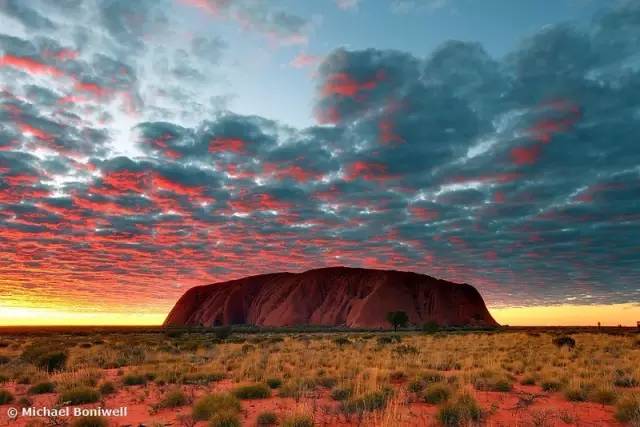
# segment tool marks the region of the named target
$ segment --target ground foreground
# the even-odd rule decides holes
[[[428,426],[435,425],[542,426],[640,426],[640,336],[629,331],[603,333],[579,331],[569,334],[572,339],[557,339],[567,335],[567,330],[473,332],[401,333],[344,332],[232,333],[223,328],[209,331],[96,331],[73,334],[66,330],[37,334],[2,332],[0,336],[0,425],[97,426],[103,425],[242,426]],[[8,418],[9,408],[35,407],[60,408],[64,406],[90,408],[128,408],[128,416],[92,419],[57,416]]]

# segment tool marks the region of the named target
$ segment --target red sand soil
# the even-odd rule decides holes
[[[524,386],[516,384],[511,392],[475,392],[476,397],[487,414],[484,425],[504,427],[541,425],[546,426],[623,426],[615,421],[613,407],[589,402],[569,402],[559,393],[545,393],[537,386]],[[241,415],[243,425],[255,426],[258,414],[264,411],[273,411],[281,418],[297,411],[313,414],[317,426],[375,426],[380,424],[383,414],[375,413],[360,419],[356,416],[348,418],[339,412],[339,404],[330,399],[328,390],[320,389],[311,397],[306,397],[297,402],[292,398],[280,398],[276,396],[268,399],[242,401],[243,409]],[[159,424],[177,426],[186,425],[179,415],[191,414],[191,405],[175,409],[163,409],[156,412],[152,409],[166,391],[170,390],[175,386],[150,384],[146,386],[121,387],[117,393],[104,399],[104,407],[113,408],[128,406],[128,417],[110,419],[113,426],[131,426]],[[435,417],[437,406],[415,401],[416,397],[404,391],[403,384],[396,384],[396,397],[389,403],[396,421],[386,425],[420,427],[438,425]],[[183,391],[193,400],[207,393],[228,391],[237,385],[228,379],[206,386],[182,386]],[[8,420],[7,409],[19,405],[0,405],[0,425],[23,426],[34,419],[21,417],[15,420]],[[54,405],[58,397],[55,393],[30,397],[35,407]],[[25,396],[29,386],[9,383],[4,386],[19,398]],[[565,419],[573,419],[569,425],[560,418],[559,413],[565,414]],[[115,372],[108,371],[107,378],[115,381]],[[97,407],[99,404],[83,405],[83,407]],[[206,426],[206,422],[198,422],[196,426]],[[42,419],[47,424],[52,425],[50,420]]]

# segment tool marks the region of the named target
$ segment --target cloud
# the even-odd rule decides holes
[[[104,10],[77,10],[77,27],[51,13],[56,30],[47,36],[0,35],[0,251],[5,293],[45,304],[63,304],[66,297],[88,306],[103,304],[127,308],[133,301],[168,308],[184,287],[274,270],[297,270],[335,264],[413,270],[478,286],[491,304],[580,302],[585,303],[625,302],[638,299],[637,233],[640,221],[637,202],[640,196],[637,140],[640,122],[635,95],[640,84],[637,63],[639,9],[631,2],[597,17],[587,30],[565,25],[546,28],[523,41],[505,58],[493,58],[476,42],[447,41],[424,58],[399,50],[335,50],[320,60],[315,75],[317,124],[300,130],[275,120],[225,111],[231,97],[216,82],[217,70],[229,47],[214,35],[181,38],[169,12],[153,2],[140,9],[118,2],[104,2]],[[187,7],[207,7],[213,18],[242,12],[253,29],[285,39],[306,34],[302,21],[280,17],[252,2],[193,2]],[[170,19],[166,39],[150,40],[146,32],[166,20]],[[104,31],[81,31],[92,22]]]
[[[357,9],[359,5],[360,1],[361,0],[335,0],[336,5],[341,9],[346,10],[348,10]]]

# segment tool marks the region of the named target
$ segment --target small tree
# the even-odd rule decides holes
[[[395,311],[393,312],[387,312],[386,320],[393,326],[395,332],[399,327],[405,327],[409,321],[407,313],[403,311]]]

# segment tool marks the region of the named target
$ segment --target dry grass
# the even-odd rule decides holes
[[[234,394],[242,399],[270,396],[292,397],[303,406],[301,418],[315,416],[320,410],[313,406],[320,396],[333,403],[338,416],[366,421],[375,425],[398,425],[413,402],[437,406],[437,419],[444,423],[455,423],[457,419],[474,421],[491,416],[491,409],[476,403],[475,394],[490,392],[509,393],[517,386],[535,387],[545,394],[555,393],[559,398],[574,402],[593,402],[603,405],[618,406],[619,412],[633,421],[637,414],[634,408],[640,382],[640,349],[633,334],[612,335],[593,333],[572,333],[576,347],[553,344],[554,333],[499,332],[443,333],[432,334],[410,333],[399,335],[372,333],[307,333],[234,335],[221,341],[217,335],[198,332],[171,335],[159,333],[66,337],[64,350],[69,354],[64,369],[59,371],[43,368],[42,363],[31,363],[20,356],[25,349],[45,345],[50,338],[21,336],[0,337],[5,346],[0,347],[0,376],[4,381],[31,385],[48,384],[57,392],[83,400],[86,394],[107,395],[130,386],[141,385],[167,387],[174,394],[165,396],[167,408],[181,406],[191,400],[178,389],[186,384],[207,388],[224,379],[234,382]],[[120,369],[120,380],[112,383],[105,380],[105,369]],[[531,416],[543,423],[549,414],[538,411]],[[222,411],[224,416],[234,418],[237,407],[234,402],[232,411]],[[553,415],[569,419],[570,413]]]

